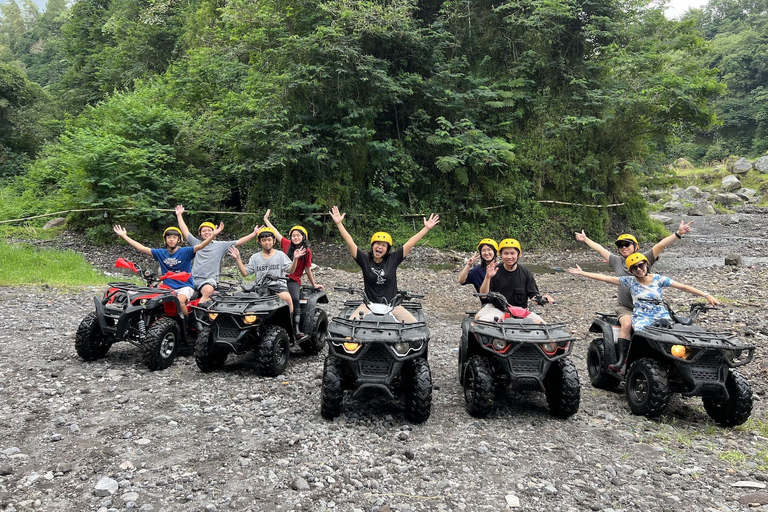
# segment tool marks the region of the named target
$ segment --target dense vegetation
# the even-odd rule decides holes
[[[302,222],[322,233],[324,211],[336,203],[350,213],[350,228],[362,233],[378,227],[412,233],[411,221],[400,214],[439,211],[445,220],[432,243],[465,246],[482,236],[513,235],[524,240],[542,240],[581,226],[603,233],[611,220],[606,209],[546,204],[546,200],[593,204],[625,203],[612,211],[613,219],[640,231],[651,232],[635,180],[666,162],[682,139],[711,132],[726,101],[739,102],[724,86],[732,75],[719,75],[715,65],[729,57],[712,49],[704,40],[737,29],[729,10],[743,12],[740,2],[717,0],[685,21],[671,21],[645,1],[587,0],[302,0],[77,0],[68,8],[64,0],[50,0],[41,14],[29,0],[7,0],[0,12],[0,219],[68,209],[105,209],[72,214],[69,221],[95,235],[107,233],[110,222],[131,222],[152,229],[172,218],[158,209],[182,203],[189,209],[263,212],[269,206],[286,222]],[[718,142],[746,136],[724,123]],[[755,125],[749,150],[756,151],[765,128]],[[757,28],[756,40],[765,39],[765,30]],[[754,76],[753,88],[766,81]],[[755,6],[755,16],[767,16]]]

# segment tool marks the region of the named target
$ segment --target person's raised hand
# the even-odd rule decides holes
[[[214,229],[213,234],[215,236],[216,236],[222,232],[224,228],[224,224],[223,222],[219,222],[221,223]]]
[[[230,246],[228,250],[229,255],[233,257],[234,259],[239,260],[240,260],[241,256],[239,251],[236,246]]]
[[[567,269],[568,273],[572,274],[573,275],[583,275],[583,271],[579,265],[577,264],[575,268],[574,267],[570,267]]]
[[[429,219],[423,218],[424,222],[424,225],[426,228],[431,230],[433,228],[439,223],[440,219],[438,214],[431,213]]]
[[[295,250],[293,255],[293,259],[296,260],[302,257],[306,254],[306,248],[304,247],[300,247]]]
[[[471,257],[467,260],[467,265],[472,266],[477,262],[478,258],[478,253],[476,252],[474,252]]]
[[[487,265],[486,270],[486,276],[490,278],[491,278],[497,274],[498,270],[498,264],[496,261],[492,261]]]
[[[585,233],[583,229],[581,232],[581,233],[576,232],[575,235],[575,237],[576,241],[583,242],[585,242],[587,238],[586,234]]]
[[[329,212],[331,216],[333,222],[337,224],[342,222],[344,220],[346,213],[341,214],[337,206],[333,206],[330,212]]]
[[[185,212],[185,208],[182,206],[184,205],[177,205],[175,208],[175,214],[178,216],[183,215]]]
[[[263,218],[266,224],[268,222],[270,214],[271,214],[271,209],[267,209],[265,214]]]
[[[687,223],[685,223],[682,219],[678,228],[677,233],[681,236],[687,234],[691,231],[691,229],[690,225],[692,224],[693,220],[692,220]]]
[[[118,235],[124,238],[127,234],[127,230],[120,225],[114,225],[113,227],[113,231]]]

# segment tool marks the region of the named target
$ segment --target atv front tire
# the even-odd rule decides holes
[[[430,369],[427,359],[419,358],[413,361],[409,370],[405,393],[405,414],[408,419],[414,423],[422,423],[428,419],[431,413],[432,395],[432,383]]]
[[[147,332],[144,344],[144,361],[148,368],[153,371],[165,369],[171,365],[175,359],[180,343],[180,336],[178,324],[172,318],[166,317],[161,317],[152,323]]]
[[[321,396],[321,416],[326,419],[331,420],[339,416],[341,412],[343,401],[343,361],[332,355],[328,355],[325,359],[323,374]]]
[[[290,340],[288,334],[284,328],[276,325],[270,325],[266,327],[264,336],[258,344],[256,351],[256,364],[259,372],[263,375],[274,377],[280,375],[284,371],[288,364],[290,356]]]
[[[667,371],[656,361],[649,358],[642,358],[633,362],[626,375],[625,394],[630,408],[633,414],[646,416],[648,418],[656,418],[664,413],[670,401],[670,395]]]
[[[727,400],[710,397],[702,397],[704,407],[707,413],[714,421],[722,426],[728,427],[740,425],[747,421],[752,412],[752,396],[751,387],[748,380],[738,372],[734,370],[730,370],[725,382],[726,389],[729,395]]]
[[[590,380],[593,386],[600,389],[614,389],[619,385],[620,380],[613,376],[607,373],[606,368],[609,363],[605,359],[605,340],[602,338],[596,338],[591,341],[588,351],[587,358],[587,367]]]
[[[75,340],[75,347],[79,356],[86,361],[93,361],[105,357],[111,346],[110,336],[102,334],[99,324],[98,317],[96,312],[91,312],[82,320],[77,330]]]
[[[211,340],[211,331],[210,327],[205,327],[199,332],[195,349],[195,356],[196,364],[202,372],[210,372],[219,369],[223,367],[228,356],[228,351],[213,344]]]
[[[309,336],[300,343],[300,348],[305,352],[311,354],[316,354],[323,350],[326,346],[326,341],[328,322],[326,312],[317,308],[314,312],[311,326],[309,330],[305,331]]]
[[[468,413],[472,416],[480,418],[487,416],[490,412],[493,404],[494,390],[494,383],[492,371],[490,363],[486,357],[476,355],[471,357],[468,361],[464,378],[464,386],[465,406]]]
[[[580,402],[580,384],[578,374],[575,365],[568,359],[561,359],[551,364],[544,381],[545,391],[546,398],[552,415],[559,418],[566,418],[574,414],[578,411]]]

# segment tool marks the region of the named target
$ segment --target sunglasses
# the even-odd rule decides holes
[[[634,273],[638,270],[645,270],[647,267],[647,263],[643,262],[637,264],[630,267],[629,271]]]
[[[617,242],[616,244],[618,248],[623,248],[632,247],[634,244],[630,242]]]

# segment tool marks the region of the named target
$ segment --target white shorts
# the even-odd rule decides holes
[[[176,289],[173,290],[175,294],[185,296],[188,302],[192,297],[194,293],[194,291],[192,287],[188,286]]]
[[[505,316],[504,312],[490,304],[487,304],[477,312],[474,319],[483,321],[492,322],[496,319],[503,321]],[[530,312],[526,319],[530,319],[530,321],[537,324],[544,323],[543,319],[537,313]]]

